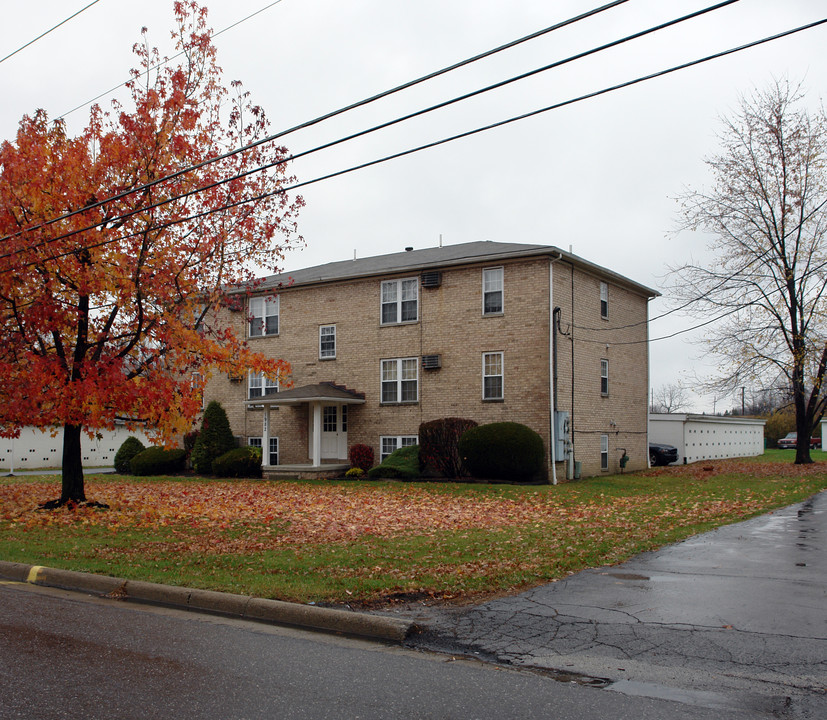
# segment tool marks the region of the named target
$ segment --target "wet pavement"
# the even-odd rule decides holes
[[[666,698],[705,707],[754,711],[755,717],[827,718],[827,491],[807,501],[739,524],[728,526],[635,558],[621,565],[590,570],[527,592],[468,608],[412,607],[402,612],[413,617],[426,628],[412,643],[424,649],[468,655],[525,668],[532,668],[627,694]]]

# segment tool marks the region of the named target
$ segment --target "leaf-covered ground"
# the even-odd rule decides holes
[[[727,461],[590,480],[556,486],[471,485],[352,482],[205,481],[196,479],[141,480],[134,478],[102,477],[87,479],[87,498],[108,504],[110,509],[79,508],[42,511],[37,506],[56,494],[55,480],[14,478],[0,482],[0,558],[145,579],[291,599],[328,601],[389,599],[414,594],[456,598],[469,594],[508,591],[556,578],[585,567],[618,562],[636,552],[799,500],[827,486],[827,466]]]

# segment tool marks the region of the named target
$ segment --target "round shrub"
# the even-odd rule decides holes
[[[142,442],[137,438],[133,436],[129,436],[122,444],[115,455],[114,462],[115,471],[121,474],[129,474],[131,461],[135,455],[146,449]]]
[[[210,401],[205,410],[201,428],[194,445],[190,459],[193,467],[198,474],[207,475],[212,473],[212,463],[217,458],[235,447],[235,442],[225,410],[217,401]]]
[[[130,464],[131,475],[146,476],[168,474],[181,472],[185,469],[186,459],[186,451],[182,449],[166,449],[159,447],[150,447],[140,452],[133,457]]]
[[[365,476],[365,472],[362,468],[358,467],[352,467],[346,471],[345,476],[348,479],[358,480],[363,478]]]
[[[544,479],[544,447],[542,439],[537,433],[524,425],[512,422],[501,422],[478,426],[466,431],[459,440],[459,450],[465,466],[474,477],[510,481],[531,481]]]
[[[212,473],[219,477],[250,478],[262,476],[262,456],[260,448],[247,446],[233,449],[216,458],[212,464]]]

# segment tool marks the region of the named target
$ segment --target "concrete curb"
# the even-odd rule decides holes
[[[145,582],[26,564],[0,561],[0,576],[17,582],[84,592],[119,600],[126,600],[225,615],[248,620],[289,626],[386,641],[401,643],[417,628],[414,623],[402,619],[226,593]]]

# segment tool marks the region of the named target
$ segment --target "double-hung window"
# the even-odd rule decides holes
[[[497,315],[503,313],[503,267],[483,269],[483,315]]]
[[[277,335],[279,331],[279,296],[258,296],[250,299],[249,307],[250,311],[249,334],[250,337]]]
[[[418,401],[418,370],[419,364],[417,358],[402,358],[400,359],[381,360],[381,403],[405,403]]]
[[[604,282],[600,282],[600,314],[602,319],[608,319],[609,307],[608,284]]]
[[[269,466],[278,465],[278,437],[269,437]],[[250,437],[248,440],[248,446],[255,447],[262,448],[262,437]]]
[[[319,331],[319,359],[332,359],[336,358],[336,325],[321,325]]]
[[[609,466],[609,435],[600,435],[600,441],[601,445],[600,450],[600,464],[601,470],[608,470]]]
[[[417,278],[395,280],[383,281],[381,285],[381,324],[395,324],[418,321],[418,290],[419,282]]]
[[[253,399],[277,393],[279,389],[278,379],[274,380],[266,377],[263,373],[250,373],[248,377],[248,398]]]
[[[606,359],[601,359],[600,364],[600,390],[602,396],[608,396],[609,392],[609,361]]]
[[[384,461],[389,455],[398,449],[415,445],[418,443],[418,438],[416,435],[404,436],[380,436],[380,462]]]
[[[483,383],[482,388],[483,400],[502,400],[504,397],[504,373],[503,352],[489,352],[482,355],[482,365]]]

